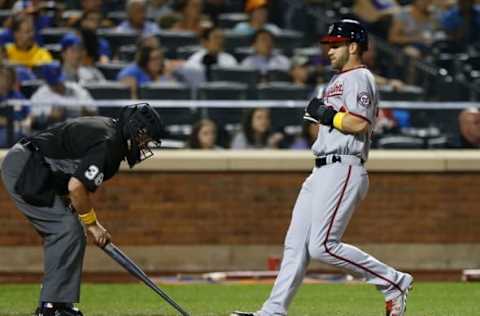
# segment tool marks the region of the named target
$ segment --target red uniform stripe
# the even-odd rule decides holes
[[[348,259],[335,254],[327,247],[327,244],[332,227],[338,210],[340,206],[345,192],[350,179],[352,166],[349,166],[347,177],[344,185],[339,199],[336,206],[330,223],[328,228],[326,237],[323,243],[324,248],[329,255],[343,261],[347,262],[376,276],[391,284],[403,293],[403,291],[399,285],[392,281],[386,278],[363,266]]]

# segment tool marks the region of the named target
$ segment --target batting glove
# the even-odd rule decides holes
[[[333,119],[337,111],[330,107],[325,106],[322,99],[317,98],[313,98],[307,106],[305,110],[304,119],[316,123],[320,123],[324,125],[331,126],[333,125]]]

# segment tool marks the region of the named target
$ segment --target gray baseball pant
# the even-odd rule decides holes
[[[394,298],[407,288],[411,280],[409,276],[390,267],[357,248],[341,242],[342,237],[357,205],[366,195],[369,183],[367,171],[363,167],[358,158],[342,156],[342,163],[331,163],[319,168],[314,168],[313,172],[304,182],[294,207],[291,222],[285,239],[284,252],[280,270],[272,290],[270,296],[258,313],[259,316],[286,316],[288,308],[295,294],[302,282],[310,259],[314,259],[344,270],[354,275],[365,278],[368,283],[376,286],[384,295],[386,301]]]
[[[15,183],[20,175],[25,164],[30,156],[30,151],[21,144],[17,144],[9,150],[3,161],[1,171],[4,185],[16,205],[33,225],[43,239],[44,257],[44,275],[39,302],[74,303],[79,301],[80,293],[81,274],[86,243],[86,238],[84,230],[78,218],[64,202],[60,197],[56,196],[53,207],[41,207],[33,206],[25,202],[14,190]]]

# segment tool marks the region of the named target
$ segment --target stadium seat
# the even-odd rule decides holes
[[[60,60],[61,60],[62,51],[61,46],[60,44],[47,44],[43,46],[43,47],[49,51],[53,58],[53,59]]]
[[[223,13],[218,16],[218,21],[219,27],[223,28],[224,29],[232,29],[237,23],[242,22],[248,21],[248,15],[244,13]]]
[[[257,86],[258,100],[295,100],[306,101],[312,92],[312,88],[300,87],[296,86],[291,83],[283,82],[273,82],[269,83],[262,83]],[[276,129],[283,128],[287,126],[297,126],[302,124],[303,108],[285,107],[272,107],[271,110],[272,126]]]
[[[193,54],[201,49],[201,46],[197,45],[192,45],[194,46],[186,46],[178,47],[176,50],[176,58],[179,59],[187,60]]]
[[[20,86],[20,90],[23,95],[28,99],[33,95],[33,93],[45,82],[42,80],[30,80],[26,81],[23,81]]]
[[[118,73],[125,67],[129,64],[125,63],[106,63],[108,64],[102,63],[98,63],[94,66],[96,66],[96,68],[100,70],[107,80],[115,81],[117,78]]]
[[[176,51],[177,47],[187,46],[191,46],[200,45],[200,42],[196,34],[192,32],[163,31],[156,35],[160,42],[160,45],[168,50],[172,50]]]
[[[97,31],[97,35],[102,37],[106,39],[109,43],[111,47],[113,55],[116,55],[120,47],[126,45],[131,45],[136,43],[138,39],[138,34],[131,32],[120,32],[113,29],[101,29]]]
[[[270,82],[268,83],[262,83],[257,85],[257,89],[258,99],[263,100],[307,100],[310,96],[314,89],[307,87],[300,87],[288,82]]]
[[[224,47],[225,51],[230,52],[234,52],[236,47],[246,47],[251,46],[251,36],[236,33],[230,30],[225,30],[224,33]]]
[[[423,140],[415,137],[407,136],[385,136],[378,139],[376,143],[378,148],[383,149],[422,149],[426,147]]]
[[[217,82],[208,82],[200,86],[197,92],[199,100],[245,100],[247,96],[247,85],[242,83],[221,81]],[[202,110],[202,117],[207,117],[213,120],[222,127],[229,125],[235,125],[241,122],[243,112],[241,108],[227,107],[220,108],[216,107],[207,107]]]
[[[191,90],[188,86],[181,83],[173,82],[155,82],[140,86],[140,98],[143,99],[173,100],[191,100]]]
[[[117,51],[117,55],[118,59],[122,62],[131,62],[135,60],[135,56],[137,52],[137,46],[132,44],[133,45],[124,45],[119,47]]]
[[[181,83],[171,82],[155,82],[157,83],[152,83],[141,86],[139,92],[140,98],[144,100],[191,100],[191,89],[187,86]],[[157,112],[158,112],[167,126],[174,125],[188,125],[193,123],[195,117],[195,111],[189,108],[169,107],[156,107]]]
[[[237,82],[221,81],[212,81],[210,82],[202,83],[198,88],[197,95],[198,100],[245,100],[247,95],[247,84]]]
[[[120,10],[122,11],[115,11],[107,12],[106,15],[107,19],[110,20],[116,25],[120,24],[123,21],[127,19],[127,12],[124,10]]]
[[[401,90],[393,90],[392,87],[386,86],[381,86],[378,90],[381,100],[398,101],[418,101],[422,99],[424,95],[424,91],[421,87],[413,86],[408,86],[401,87]]]
[[[2,25],[3,26],[6,19],[8,19],[12,14],[11,10],[7,9],[4,9],[0,10],[0,25]]]
[[[89,83],[81,85],[88,90],[93,98],[99,100],[110,100],[127,99],[131,99],[131,95],[130,88],[126,85],[122,83],[113,81],[105,81],[107,82]]]
[[[56,44],[60,43],[61,40],[65,34],[75,32],[75,29],[70,28],[56,27],[54,28],[45,28],[40,31],[40,36],[41,34],[44,44],[43,42],[44,45],[49,44]]]
[[[289,82],[292,80],[288,71],[278,70],[269,70],[267,74],[268,81],[273,82]]]
[[[239,67],[212,67],[211,74],[213,81],[223,81],[238,82],[246,84],[250,88],[255,88],[258,80],[258,75],[259,75],[257,70],[237,66]]]
[[[304,37],[302,33],[296,31],[288,30],[284,30],[279,34],[275,35],[275,47],[281,49],[286,56],[292,56],[294,50],[303,46]]]

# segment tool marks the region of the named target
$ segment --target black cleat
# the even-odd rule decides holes
[[[235,311],[230,314],[230,316],[256,316],[259,314],[251,312],[247,312]]]
[[[36,309],[34,316],[83,316],[82,312],[76,308],[74,307],[66,307],[58,308],[50,307],[52,308],[44,307],[40,308],[40,307]]]

